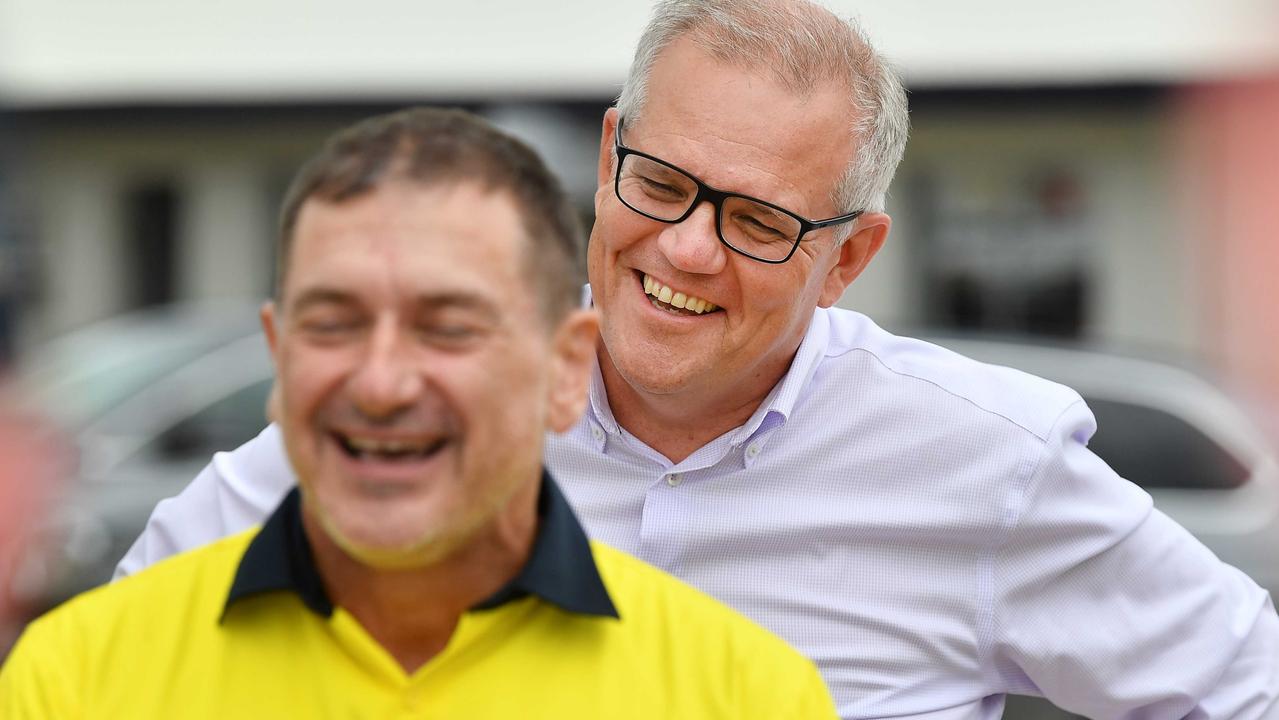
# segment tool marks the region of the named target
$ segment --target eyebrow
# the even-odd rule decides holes
[[[495,303],[474,293],[462,291],[443,291],[443,292],[419,294],[413,301],[416,311],[438,311],[454,308],[478,313],[493,321],[497,321],[501,316]],[[316,306],[329,305],[358,306],[362,304],[357,295],[337,288],[327,287],[316,287],[305,290],[289,304],[288,310],[296,314]]]
[[[294,313],[300,312],[314,306],[330,304],[341,305],[353,305],[358,303],[353,295],[336,289],[319,287],[306,290],[288,303],[286,307],[287,311]]]

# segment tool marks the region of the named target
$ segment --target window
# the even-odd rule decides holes
[[[130,307],[143,307],[171,302],[174,298],[176,267],[179,195],[173,183],[160,181],[140,184],[131,188],[125,195],[125,239],[128,244],[131,274],[126,287],[131,288]]]

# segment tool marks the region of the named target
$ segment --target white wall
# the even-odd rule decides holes
[[[523,0],[366,0],[356,3],[334,0],[111,0],[5,0],[0,3],[0,96],[15,104],[73,104],[134,99],[288,99],[438,95],[598,96],[616,92],[649,9],[647,0],[527,2]],[[880,47],[916,85],[1081,83],[1120,80],[1170,81],[1229,74],[1279,64],[1279,4],[1269,0],[965,0],[832,0],[827,4],[842,14],[860,16]]]

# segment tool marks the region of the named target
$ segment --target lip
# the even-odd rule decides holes
[[[723,307],[719,306],[715,311],[699,314],[692,314],[686,315],[672,313],[653,305],[651,298],[644,290],[643,278],[646,273],[637,269],[633,269],[632,274],[633,281],[643,305],[648,312],[672,322],[697,322],[706,320],[723,312]],[[648,274],[656,279],[656,275]]]

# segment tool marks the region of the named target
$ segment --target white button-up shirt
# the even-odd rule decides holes
[[[999,718],[1005,693],[1040,694],[1077,713],[1098,718],[1279,718],[1279,621],[1267,593],[1154,508],[1149,495],[1121,478],[1085,447],[1095,428],[1094,418],[1075,391],[1014,370],[981,364],[924,342],[893,336],[851,310],[818,309],[791,368],[748,421],[674,464],[616,423],[597,370],[587,413],[572,431],[547,439],[546,461],[592,535],[671,572],[774,630],[817,662],[845,718]],[[145,531],[120,565],[123,573],[260,521],[294,482],[276,428],[233,452],[219,454],[185,492],[158,505]]]

